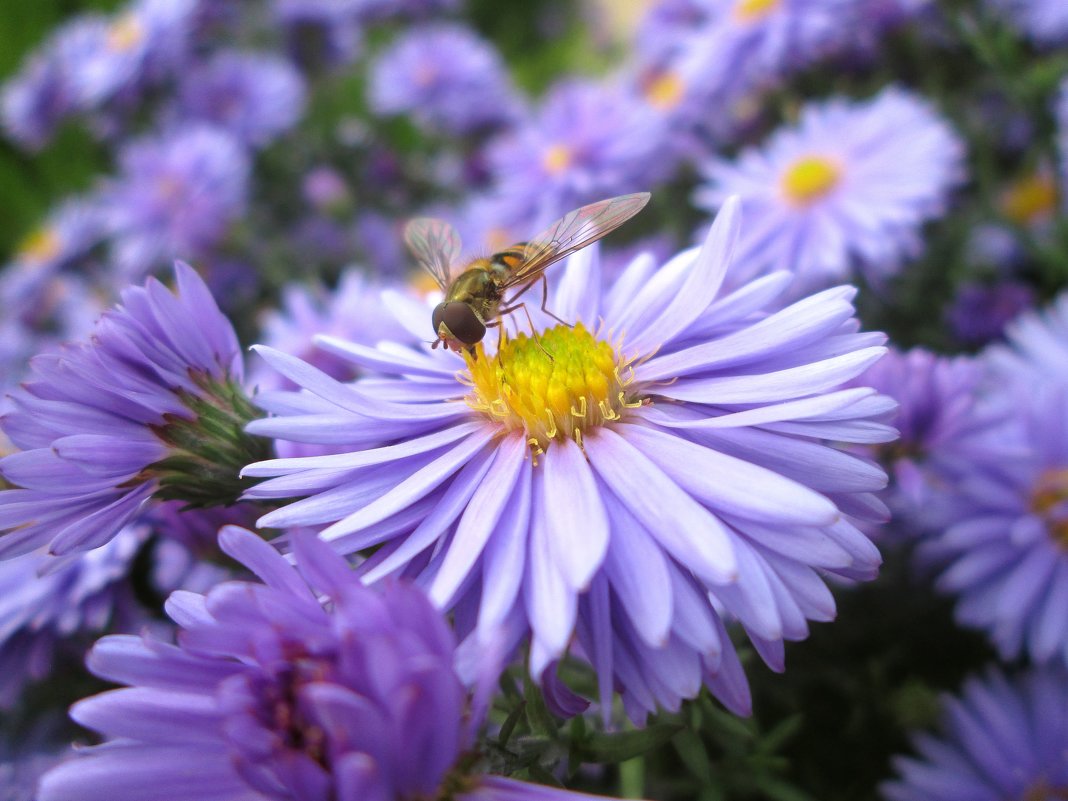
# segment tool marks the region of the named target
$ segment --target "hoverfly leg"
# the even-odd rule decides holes
[[[532,337],[538,345],[551,361],[555,361],[555,359],[550,351],[548,351],[542,343],[525,302],[521,302],[499,310],[498,314],[502,316],[521,309],[527,317],[528,323],[530,326]]]
[[[574,328],[574,324],[567,322],[559,317],[547,308],[548,294],[548,288],[546,276],[542,273],[541,278],[542,290],[542,302],[540,308],[541,311],[547,314],[555,320],[564,325],[570,328]]]

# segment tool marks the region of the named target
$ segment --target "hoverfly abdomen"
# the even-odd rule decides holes
[[[496,253],[490,259],[492,266],[499,268],[503,268],[506,272],[510,272],[516,269],[527,260],[529,253],[527,242],[515,244],[507,249]]]

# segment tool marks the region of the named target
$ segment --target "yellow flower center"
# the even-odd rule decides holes
[[[595,337],[579,322],[573,327],[559,325],[540,333],[538,339],[522,334],[513,339],[505,339],[496,357],[486,357],[480,343],[474,356],[465,354],[468,371],[460,380],[472,387],[465,400],[471,408],[486,415],[509,431],[523,431],[535,456],[545,450],[553,440],[574,439],[581,447],[583,434],[592,428],[620,419],[628,409],[642,406],[642,400],[626,390],[633,381],[632,359],[624,359],[618,346]]]
[[[644,91],[645,96],[650,105],[659,110],[669,110],[675,108],[679,103],[684,95],[685,85],[681,78],[675,73],[666,72],[655,76],[645,84]]]
[[[549,148],[545,153],[543,157],[543,166],[550,175],[557,175],[567,170],[572,161],[573,155],[569,148],[560,144],[556,144]]]
[[[111,51],[122,52],[128,51],[140,44],[144,36],[144,28],[141,22],[135,14],[130,13],[120,17],[110,26],[107,36],[107,46]]]
[[[22,241],[18,248],[18,254],[23,260],[40,264],[48,261],[59,255],[61,242],[55,231],[49,228],[40,228],[29,235]]]
[[[1068,468],[1050,469],[1040,477],[1031,499],[1031,509],[1034,514],[1044,519],[1051,537],[1060,546],[1068,548]]]
[[[775,10],[781,5],[782,0],[740,0],[734,7],[733,12],[736,19],[749,22],[758,20],[767,16]]]
[[[782,189],[788,200],[797,205],[806,205],[828,194],[837,184],[841,175],[840,167],[830,159],[823,157],[811,156],[798,159],[784,173],[781,180]]]
[[[1043,171],[1025,177],[1013,183],[1002,195],[1000,201],[1001,208],[1006,217],[1020,225],[1025,225],[1039,222],[1051,216],[1056,210],[1058,198],[1057,187],[1052,175]]]

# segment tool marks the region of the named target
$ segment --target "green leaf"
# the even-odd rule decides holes
[[[585,762],[608,763],[617,763],[645,754],[667,743],[683,728],[681,724],[655,724],[643,729],[609,733],[603,732],[593,733],[583,742],[574,744],[578,754]]]

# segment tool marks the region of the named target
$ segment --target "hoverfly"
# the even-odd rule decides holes
[[[445,221],[429,218],[412,219],[405,227],[405,240],[414,257],[430,274],[444,293],[444,299],[432,312],[432,322],[435,332],[434,349],[443,342],[446,349],[474,352],[474,346],[484,338],[487,328],[501,326],[504,316],[526,306],[518,299],[541,279],[543,291],[541,310],[559,320],[546,306],[547,286],[544,273],[550,265],[602,238],[638,213],[648,202],[650,193],[636,193],[603,200],[571,211],[529,242],[518,243],[489,257],[472,260],[454,279],[450,274],[450,267],[460,256],[461,242],[458,233]],[[516,287],[522,287],[506,300],[504,295]]]

